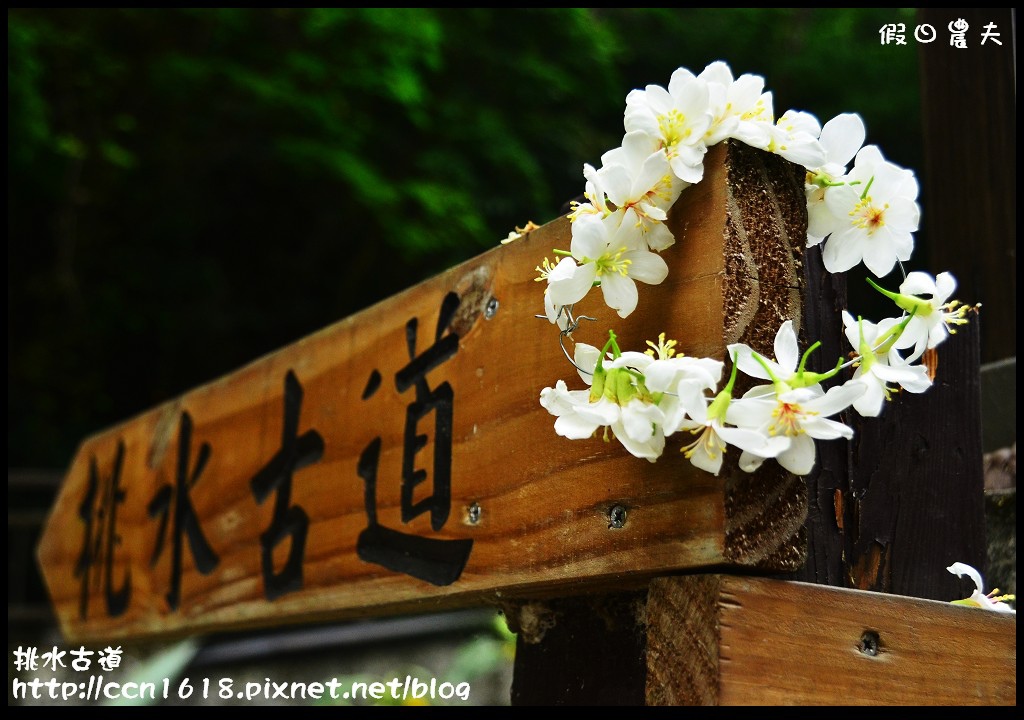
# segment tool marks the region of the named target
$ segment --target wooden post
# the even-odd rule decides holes
[[[858,430],[853,441],[819,442],[816,469],[794,488],[775,463],[767,463],[758,474],[726,473],[727,493],[741,489],[742,495],[764,497],[765,513],[753,519],[763,534],[785,518],[774,509],[791,501],[806,509],[806,524],[796,532],[808,558],[788,573],[766,573],[783,579],[949,601],[966,595],[963,583],[945,569],[958,560],[984,569],[985,556],[978,347],[979,317],[972,315],[968,325],[927,357],[935,373],[934,387],[922,395],[898,394],[879,418],[860,418],[851,409],[841,418]],[[519,640],[513,701],[523,704],[586,702],[578,687],[605,687],[604,658],[596,658],[586,645],[602,617],[589,606],[578,606],[574,616],[560,620],[568,626],[565,632],[546,636],[541,650],[526,635]],[[805,238],[806,231],[801,174],[798,197],[789,183],[795,170],[779,157],[757,157],[757,150],[733,147],[727,161],[727,193],[745,199],[727,204],[725,212],[748,211],[724,221],[726,227],[754,228],[747,236],[751,248],[761,241],[772,247],[778,237]],[[800,292],[801,346],[820,340],[824,343],[812,360],[812,369],[823,373],[848,351],[840,314],[845,305],[845,278],[824,273],[818,248],[804,251],[801,242],[792,241],[793,257],[802,274],[793,288]],[[645,676],[648,703],[731,702],[716,695],[659,693],[656,687],[666,673],[686,675],[683,684],[697,681],[688,676],[697,670],[661,654],[654,628],[668,628],[679,622],[678,608],[652,600],[633,605],[636,627],[648,627],[644,668],[636,668],[631,651],[618,655],[620,699],[636,697],[638,678]],[[771,356],[771,339],[763,334],[778,324],[764,323],[761,336],[748,343]],[[599,606],[623,605],[624,599],[602,598]],[[801,682],[814,685],[814,676],[802,675]],[[761,222],[765,216],[779,218],[776,224]],[[580,658],[567,668],[565,658]]]
[[[633,706],[645,704],[647,632],[642,620],[647,602],[647,592],[603,594],[506,605],[505,611],[510,626],[518,633],[511,698],[512,705]]]
[[[1015,8],[919,8],[917,21],[931,25],[938,35],[934,42],[919,45],[922,114],[925,161],[922,178],[923,212],[921,247],[934,272],[951,271],[959,280],[958,298],[983,304],[984,320],[981,342],[982,363],[1016,356],[1016,173]],[[967,23],[966,48],[950,44],[950,23]]]
[[[680,250],[687,255],[700,246],[700,260],[710,272],[721,278],[722,296],[709,298],[706,311],[713,317],[719,311],[721,332],[718,357],[729,343],[742,342],[771,357],[778,326],[789,317],[804,337],[804,324],[810,319],[813,333],[826,323],[817,315],[804,312],[807,279],[804,272],[807,217],[803,169],[771,154],[732,141],[710,151],[704,181],[686,191],[670,214],[669,224],[678,241],[665,256]],[[557,604],[530,603],[527,613],[540,613],[565,626],[561,631],[549,631],[540,638],[521,633],[518,642],[512,702],[519,704],[585,704],[612,695],[626,705],[639,696],[646,672],[643,656],[633,651],[637,645],[620,639],[604,651],[613,655],[617,673],[607,674],[608,658],[595,653],[591,644],[597,628],[608,626],[606,607],[637,608],[634,597],[609,595],[575,607],[571,614]],[[805,564],[807,493],[804,481],[769,461],[755,474],[744,473],[736,467],[737,453],[727,453],[723,468],[728,562],[767,571],[796,571]],[[516,623],[523,606],[506,606],[506,612]],[[737,382],[737,396],[753,384],[747,378]],[[633,637],[625,626],[609,637]],[[670,448],[658,464],[673,456]],[[616,615],[621,626],[625,612]],[[698,216],[704,226],[693,226]]]

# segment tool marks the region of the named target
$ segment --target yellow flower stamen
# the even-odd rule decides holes
[[[773,422],[769,428],[770,436],[783,435],[789,437],[794,437],[806,432],[800,425],[802,415],[814,415],[818,413],[807,412],[803,410],[799,404],[780,402],[772,412]]]
[[[599,277],[607,273],[617,273],[624,277],[628,277],[628,268],[633,262],[628,259],[622,259],[622,255],[627,252],[627,247],[623,246],[616,251],[607,251],[601,257],[594,261],[596,266],[596,274]],[[590,262],[585,257],[583,262]]]
[[[740,116],[742,120],[746,121],[759,120],[766,121],[770,123],[774,123],[774,119],[766,112],[763,99],[759,99],[753,108]]]
[[[712,460],[717,460],[718,456],[726,451],[726,445],[720,441],[720,439],[711,427],[707,426],[689,431],[698,436],[697,440],[681,448],[681,451],[686,459],[691,459],[699,447],[702,447],[706,455]]]
[[[538,277],[533,280],[536,282],[541,282],[547,280],[548,276],[555,267],[546,256],[543,260],[541,265],[535,267],[535,270],[539,273]]]
[[[675,146],[689,138],[692,134],[692,128],[685,127],[687,119],[685,114],[676,109],[673,109],[666,113],[657,117],[657,121],[663,142],[670,155]]]
[[[675,346],[678,344],[676,340],[667,340],[664,332],[659,334],[657,345],[651,341],[645,341],[651,348],[645,351],[646,354],[653,357],[657,353],[657,359],[663,360],[671,358],[676,355]]]
[[[872,204],[872,198],[868,196],[856,204],[854,208],[849,214],[852,219],[852,224],[856,227],[867,230],[869,234],[885,225],[885,220],[884,215],[889,206],[887,203],[881,209]]]
[[[969,322],[965,315],[972,310],[976,312],[980,310],[980,304],[973,306],[966,305],[956,300],[952,300],[939,308],[942,313],[943,321],[946,325],[948,331],[951,335],[957,332],[953,326],[966,324]]]

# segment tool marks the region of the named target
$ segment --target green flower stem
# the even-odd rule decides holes
[[[752,357],[762,366],[777,389],[777,393],[780,394],[791,389],[789,385],[781,381],[772,371],[767,363],[766,359],[757,352],[753,352]]]
[[[869,277],[865,277],[866,281],[874,288],[882,294],[891,299],[898,304],[899,299],[901,296],[897,293],[888,290],[880,286]]]
[[[810,354],[819,347],[822,345],[821,341],[816,341],[813,345],[808,348],[803,355],[797,370],[797,375],[800,376],[804,375],[805,366]]]
[[[860,197],[861,200],[865,200],[869,192],[870,188],[874,181],[874,176],[872,176],[865,187],[863,192]]]
[[[707,415],[709,420],[718,419],[724,423],[728,407],[731,401],[734,387],[737,376],[738,367],[735,354],[732,358],[733,364],[729,381],[723,390],[719,392],[708,406]]]

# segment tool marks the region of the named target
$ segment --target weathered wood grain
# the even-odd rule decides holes
[[[855,437],[851,442],[851,487],[842,496],[845,542],[843,561],[849,587],[934,599],[950,598],[965,589],[964,582],[944,569],[954,561],[968,563],[986,574],[983,456],[981,446],[979,331],[984,319],[984,308],[980,317],[971,313],[970,322],[932,351],[933,386],[921,394],[899,392],[878,418],[854,418]]]
[[[68,472],[38,550],[40,563],[65,635],[76,640],[174,634],[460,606],[548,592],[564,595],[598,587],[624,589],[669,570],[725,565],[791,570],[803,560],[801,529],[806,508],[801,483],[776,469],[759,481],[726,472],[720,479],[691,467],[672,443],[656,465],[634,458],[613,441],[571,441],[555,436],[552,417],[538,405],[539,390],[564,377],[572,387],[584,387],[559,349],[555,328],[533,316],[542,310],[542,286],[534,282],[536,264],[554,248],[569,247],[570,227],[564,217],[176,399],[84,441]],[[801,221],[788,218],[802,206],[802,188],[792,168],[747,147],[722,145],[708,153],[705,180],[687,191],[670,218],[678,243],[664,253],[672,273],[661,287],[641,286],[641,310],[624,322],[601,304],[598,292],[576,307],[602,322],[579,328],[576,339],[600,345],[611,326],[624,347],[639,349],[664,330],[687,354],[722,357],[727,342],[742,340],[769,354],[778,323],[799,310]],[[418,504],[431,502],[448,461],[446,437],[450,437],[450,499],[439,497],[432,512],[417,513]],[[422,469],[425,479],[402,501],[403,462],[406,474]],[[406,416],[419,397],[422,418],[407,429]],[[612,507],[626,511],[623,527],[609,527]],[[451,418],[444,420],[444,383],[451,388]],[[421,357],[436,341],[442,354],[430,362]],[[443,305],[454,312],[437,327]]]
[[[1016,174],[1016,45],[1014,8],[930,7],[916,9],[916,22],[933,26],[943,36],[952,22],[968,23],[968,48],[954,47],[949,41],[918,45],[924,167],[921,174],[923,219],[915,257],[937,272],[951,271],[960,285],[955,296],[969,303],[982,302],[985,322],[981,330],[981,362],[992,362],[1016,356],[1017,305],[1016,284],[1017,215]]]
[[[936,601],[793,582],[722,575],[699,575],[652,580],[647,600],[647,704],[760,705],[1014,705],[1016,701],[1016,617]]]

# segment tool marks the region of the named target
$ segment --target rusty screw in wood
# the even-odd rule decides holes
[[[620,505],[615,505],[609,509],[608,513],[609,525],[609,529],[621,529],[625,524],[627,517],[626,509]]]
[[[864,631],[857,649],[862,653],[869,656],[877,656],[879,652],[880,642],[879,635],[873,631]]]
[[[484,315],[485,319],[489,320],[493,318],[496,314],[498,310],[499,305],[499,301],[495,297],[491,297],[488,302],[485,308]]]
[[[467,518],[469,523],[474,525],[479,522],[481,514],[481,508],[478,503],[474,502],[467,509]]]

